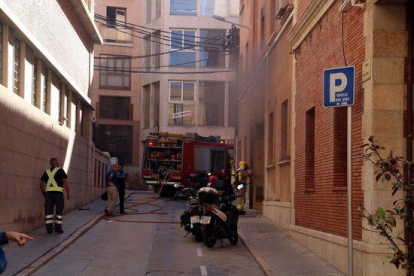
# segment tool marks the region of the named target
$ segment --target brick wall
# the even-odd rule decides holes
[[[59,64],[73,79],[83,92],[87,93],[89,85],[89,53],[90,43],[79,20],[67,0],[65,1],[54,1],[38,0],[34,1],[22,0],[6,0],[4,1],[25,26],[39,41],[44,47],[54,58]]]
[[[341,1],[337,1],[308,35],[298,48],[295,57],[297,61],[296,70],[296,125],[295,136],[296,150],[295,173],[296,182],[295,199],[296,225],[346,237],[346,197],[346,162],[337,162],[344,159],[344,151],[346,132],[346,118],[343,111],[323,107],[322,97],[323,85],[322,77],[324,69],[347,66],[356,66],[356,103],[353,108],[353,180],[354,234],[356,239],[361,239],[361,228],[357,208],[363,201],[361,187],[361,169],[362,161],[356,157],[361,153],[360,145],[365,137],[361,137],[361,127],[363,107],[363,91],[361,81],[361,65],[364,60],[363,13],[356,8],[347,13],[342,14],[338,11]],[[306,164],[305,160],[306,142],[306,111],[315,106],[315,138],[314,189],[305,189]],[[306,1],[300,1],[303,6]],[[299,7],[299,12],[303,8]]]

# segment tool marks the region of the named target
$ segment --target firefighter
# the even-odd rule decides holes
[[[63,222],[64,196],[63,191],[65,188],[67,196],[67,200],[71,199],[70,192],[66,172],[59,167],[59,163],[57,158],[51,158],[50,161],[51,168],[46,170],[43,174],[40,180],[40,188],[43,195],[45,199],[45,213],[46,227],[47,233],[52,234],[54,229],[55,233],[61,234],[63,233],[62,226]],[[54,217],[54,210],[56,206],[56,213]]]
[[[239,167],[237,170],[236,180],[237,186],[243,185],[240,189],[237,189],[237,195],[241,197],[237,197],[237,208],[240,214],[245,215],[244,206],[246,199],[246,193],[247,187],[250,183],[252,171],[246,161],[240,161],[239,163]]]

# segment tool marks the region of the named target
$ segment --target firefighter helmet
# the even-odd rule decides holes
[[[239,164],[239,168],[242,169],[243,169],[247,166],[248,168],[248,163],[245,161],[240,161]]]

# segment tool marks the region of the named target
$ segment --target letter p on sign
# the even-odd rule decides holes
[[[340,68],[328,69],[324,71],[324,89],[323,94],[325,107],[346,106],[353,105],[355,96],[355,67],[346,67]]]

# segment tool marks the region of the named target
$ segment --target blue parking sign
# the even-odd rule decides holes
[[[354,104],[355,94],[355,67],[347,67],[330,69],[324,70],[323,78],[324,80],[323,89],[324,107],[330,107],[349,106]]]

